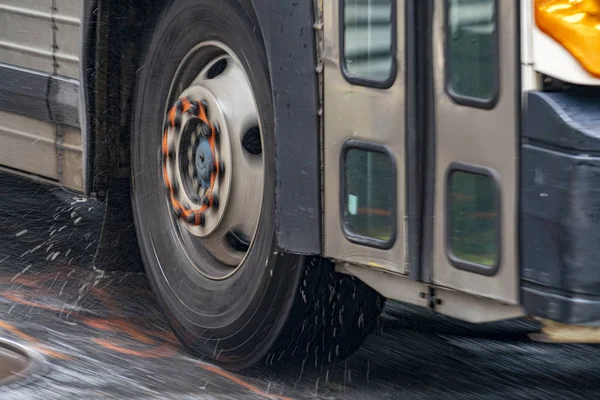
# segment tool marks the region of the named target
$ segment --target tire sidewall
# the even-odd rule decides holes
[[[217,360],[230,365],[244,365],[264,356],[285,320],[293,301],[301,272],[302,257],[287,255],[274,251],[275,231],[274,195],[275,185],[274,140],[274,118],[266,55],[258,30],[254,29],[255,24],[235,0],[214,1],[206,0],[178,0],[171,3],[163,12],[152,34],[147,52],[138,75],[133,120],[132,147],[132,199],[138,239],[146,270],[154,291],[179,337],[193,349],[204,354],[214,353]],[[265,175],[262,210],[255,239],[242,266],[231,278],[220,281],[208,280],[192,264],[206,262],[210,259],[196,255],[192,261],[183,250],[169,209],[160,171],[158,154],[166,101],[171,83],[181,60],[199,43],[212,40],[222,42],[236,54],[244,67],[251,83],[261,118]]]

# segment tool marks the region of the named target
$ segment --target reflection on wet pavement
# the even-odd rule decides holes
[[[95,202],[43,187],[18,178],[0,175],[0,335],[26,345],[45,356],[49,369],[37,377],[0,389],[1,399],[220,399],[472,399],[598,398],[600,394],[600,346],[539,344],[529,341],[527,334],[538,329],[532,322],[512,321],[476,326],[436,316],[427,311],[396,304],[389,305],[381,320],[380,329],[366,341],[362,349],[346,362],[331,366],[289,365],[260,367],[244,373],[230,373],[186,354],[170,330],[152,298],[147,282],[138,265],[124,267],[122,271],[102,271],[94,268],[93,258],[103,209]]]

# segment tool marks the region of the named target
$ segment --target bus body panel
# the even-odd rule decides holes
[[[325,2],[324,9],[324,212],[324,254],[328,257],[406,274],[406,236],[404,215],[405,171],[405,130],[404,113],[405,91],[403,66],[404,50],[404,1],[398,0],[392,8],[392,2],[380,1],[371,6],[365,0],[349,0],[342,9],[343,0]],[[381,51],[383,56],[368,56],[369,51]],[[351,44],[346,38],[355,38]],[[382,73],[376,72],[380,64]],[[373,38],[371,42],[368,38],[370,33]],[[367,7],[373,7],[368,14]],[[371,30],[368,26],[378,26]],[[371,75],[376,78],[365,79]],[[384,45],[379,49],[381,40]]]
[[[79,51],[82,2],[77,0],[56,0],[54,9],[53,2],[45,0],[0,0],[0,79],[3,83],[0,87],[0,164],[4,167],[35,175],[77,191],[83,191],[83,147],[80,129],[79,72]]]
[[[519,19],[518,2],[501,0],[491,1],[450,0],[434,2],[433,56],[435,96],[435,185],[433,283],[472,294],[514,304],[519,303],[518,222],[517,210],[518,188],[520,78],[518,35]],[[455,4],[454,8],[444,7],[447,3]]]

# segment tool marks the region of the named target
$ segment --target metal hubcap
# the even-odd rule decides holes
[[[262,154],[262,141],[259,114],[249,79],[240,61],[228,47],[219,42],[205,42],[195,47],[182,61],[171,87],[171,98],[178,99],[167,112],[161,151],[163,180],[167,190],[171,209],[181,227],[198,238],[206,249],[219,261],[227,266],[237,268],[242,262],[255,234],[261,209],[264,180],[264,164]],[[202,60],[201,72],[183,89],[185,83],[178,79],[191,59]],[[213,279],[225,278],[235,271],[230,268],[221,276],[208,276]]]

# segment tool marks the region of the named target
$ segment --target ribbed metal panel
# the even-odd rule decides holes
[[[0,73],[6,81],[0,88],[0,117],[0,166],[41,176],[58,182],[71,189],[82,190],[83,163],[82,158],[81,132],[78,128],[78,89],[81,39],[81,20],[83,0],[0,0]]]
[[[79,75],[81,12],[83,4],[82,0],[0,0],[0,62],[6,63],[78,79]]]

